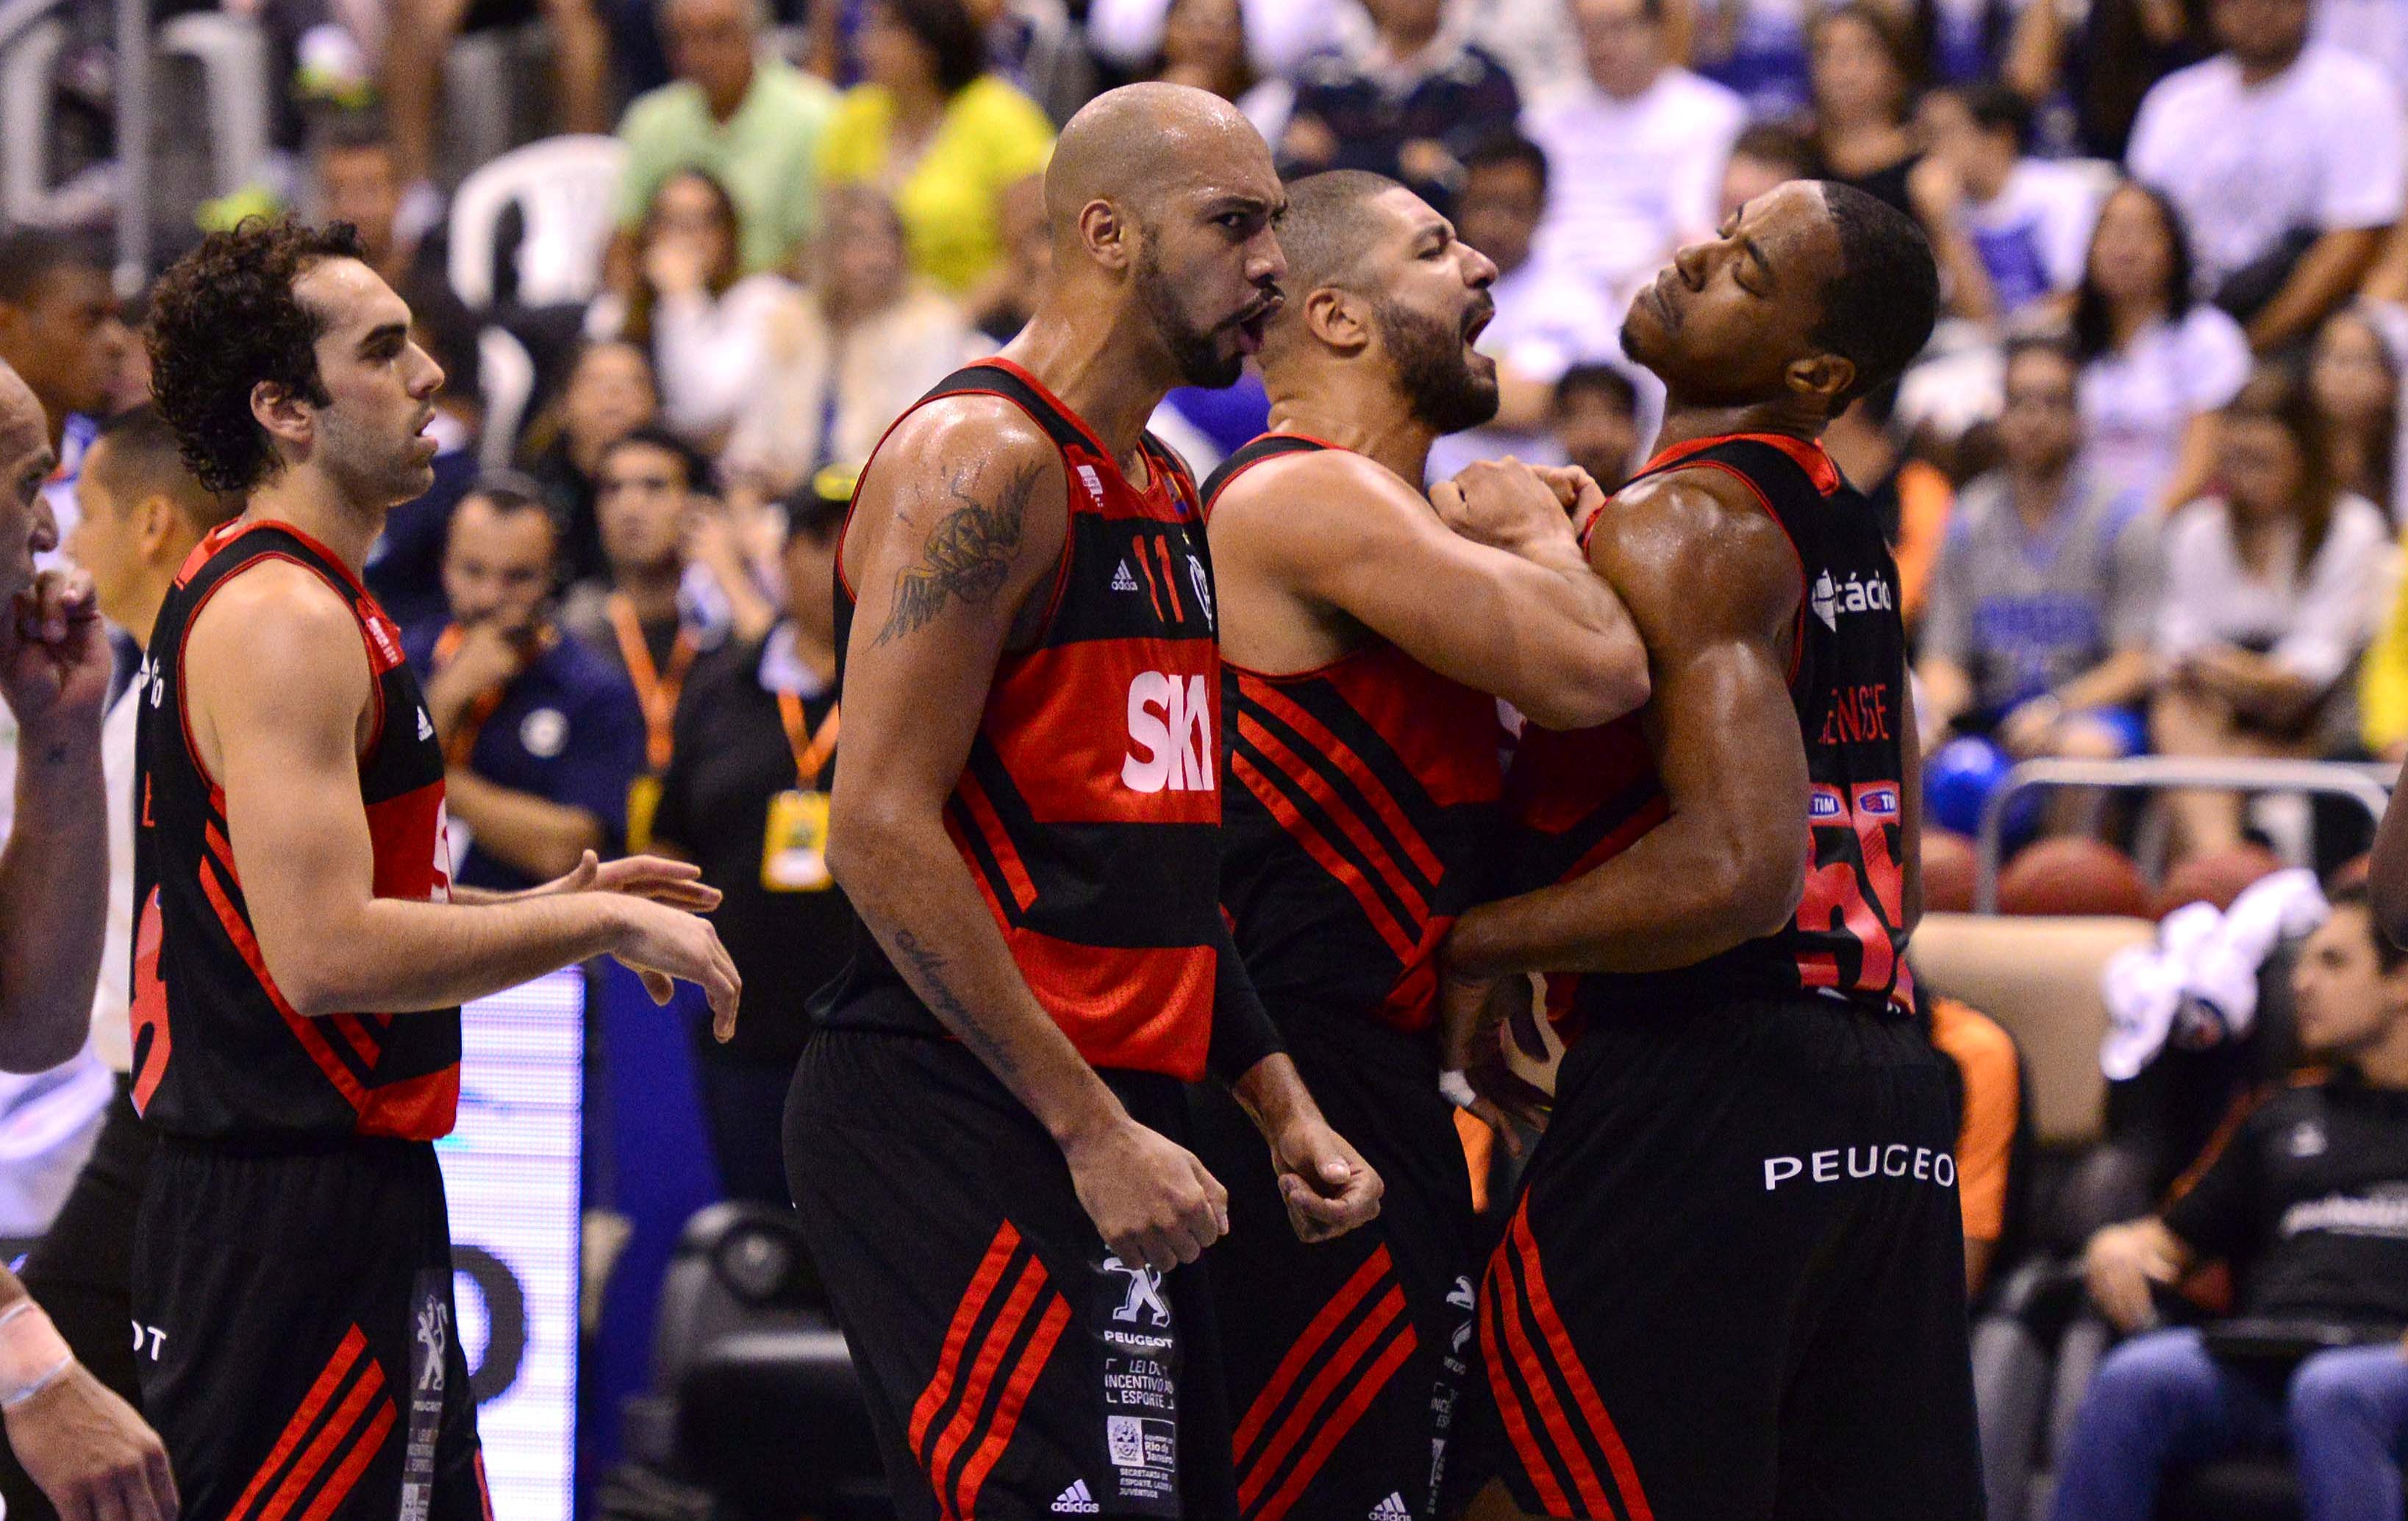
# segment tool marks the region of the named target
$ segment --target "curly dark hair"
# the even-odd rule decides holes
[[[313,351],[324,324],[294,295],[295,280],[322,259],[366,257],[354,227],[343,222],[314,227],[288,219],[249,218],[231,232],[213,233],[166,271],[153,291],[147,340],[152,366],[152,395],[176,435],[182,458],[204,485],[217,493],[247,493],[273,475],[279,466],[271,440],[251,413],[251,392],[261,381],[275,383],[318,406],[328,402]]]

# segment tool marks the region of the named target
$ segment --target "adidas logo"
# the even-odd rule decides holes
[[[1412,1513],[1404,1500],[1400,1492],[1393,1492],[1369,1512],[1369,1521],[1412,1521]]]
[[[1076,1481],[1057,1497],[1051,1506],[1052,1513],[1072,1514],[1100,1514],[1100,1507],[1093,1499],[1083,1479]]]
[[[1124,558],[1120,563],[1109,589],[1115,592],[1135,592],[1141,589]]]
[[[426,710],[422,707],[418,712],[418,722],[417,738],[422,741],[434,738],[435,731]]]

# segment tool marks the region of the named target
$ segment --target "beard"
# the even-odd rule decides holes
[[[1155,239],[1149,234],[1139,259],[1135,283],[1138,298],[1170,354],[1179,374],[1186,385],[1209,389],[1226,389],[1235,384],[1242,374],[1243,353],[1222,351],[1218,327],[1199,329],[1186,312],[1171,282],[1164,276],[1155,256]]]
[[[418,437],[414,433],[396,438],[388,430],[362,427],[323,409],[316,416],[320,436],[318,452],[325,469],[348,501],[382,511],[423,495],[433,484],[433,466],[418,452]]]
[[[1397,370],[1397,381],[1409,398],[1415,418],[1440,436],[1483,425],[1495,418],[1499,406],[1498,383],[1493,372],[1484,377],[1473,368],[1460,325],[1449,326],[1398,306],[1381,301],[1373,312]]]

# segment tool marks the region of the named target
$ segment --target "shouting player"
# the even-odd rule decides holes
[[[1916,782],[1894,567],[1868,503],[1842,481],[1816,438],[1848,401],[1897,375],[1928,338],[1937,300],[1933,256],[1910,220],[1868,195],[1836,184],[1797,181],[1749,203],[1711,241],[1685,248],[1630,309],[1624,345],[1669,388],[1659,453],[1595,520],[1587,557],[1626,600],[1650,652],[1654,693],[1640,714],[1599,730],[1526,734],[1508,789],[1526,894],[1467,911],[1449,939],[1448,1026],[1459,1054],[1472,1044],[1481,978],[1545,970],[1569,1038],[1551,1125],[1482,1288],[1480,1336],[1513,1456],[1505,1474],[1520,1506],[1545,1515],[1598,1518],[1974,1517],[1982,1508],[1964,1310],[1962,1242],[1951,1151],[1957,1121],[1943,1067],[1913,1021],[1902,957],[1918,908]]]
[[[1535,721],[1571,729],[1616,719],[1646,697],[1646,657],[1626,611],[1584,561],[1566,510],[1578,472],[1561,472],[1566,497],[1521,465],[1476,465],[1426,499],[1419,489],[1433,439],[1489,421],[1499,403],[1495,364],[1471,347],[1492,312],[1495,266],[1412,191],[1379,175],[1338,170],[1294,181],[1281,232],[1291,299],[1268,329],[1262,360],[1273,430],[1233,454],[1203,488],[1225,631],[1229,785],[1222,897],[1249,971],[1312,1093],[1385,1183],[1380,1220],[1337,1242],[1308,1247],[1280,1230],[1276,1181],[1231,1104],[1197,1090],[1199,1154],[1231,1191],[1232,1235],[1211,1258],[1221,1324],[1245,1329],[1226,1349],[1242,1516],[1432,1515],[1472,1325],[1470,1184],[1433,1035],[1436,949],[1465,905],[1497,823],[1500,695]],[[1453,533],[1441,516],[1477,515],[1498,548]]]
[[[829,862],[866,926],[854,962],[822,997],[786,1113],[789,1175],[808,1236],[859,1369],[902,1517],[1226,1516],[1235,1509],[1216,1338],[1195,1259],[1227,1229],[1226,1191],[1184,1145],[1184,1083],[1211,1070],[1231,1083],[1267,1138],[1296,1231],[1341,1233],[1377,1212],[1379,1178],[1322,1120],[1248,983],[1218,909],[1222,716],[1214,584],[1192,480],[1143,423],[1172,386],[1232,384],[1279,302],[1281,187],[1262,139],[1225,101],[1191,88],[1140,84],[1099,96],[1066,126],[1046,176],[1054,273],[1035,316],[999,358],[950,377],[899,422],[866,468],[839,549],[844,761],[835,782]]]
[[[253,223],[207,239],[162,279],[153,306],[154,393],[203,485],[248,496],[244,513],[202,539],[165,598],[149,645],[138,729],[133,1097],[162,1139],[138,1217],[132,1288],[144,1408],[165,1438],[187,1509],[200,1516],[489,1518],[470,1394],[453,1313],[449,1223],[433,1141],[452,1129],[459,1094],[460,1004],[601,953],[629,963],[665,1000],[671,976],[702,983],[725,1033],[737,1013],[738,978],[710,926],[687,911],[716,901],[687,868],[639,859],[579,872],[512,899],[457,903],[447,876],[442,752],[393,624],[358,580],[388,509],[427,489],[436,445],[424,435],[443,374],[410,337],[408,309],[368,266],[350,228]]]

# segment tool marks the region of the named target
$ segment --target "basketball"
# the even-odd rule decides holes
[[[2194,902],[2205,901],[2224,911],[2252,883],[2283,867],[2283,861],[2272,852],[2256,844],[2243,844],[2231,849],[2192,856],[2171,870],[2157,897],[2159,916]]]
[[[1922,839],[1922,873],[1924,906],[1928,912],[1970,912],[1973,906],[1977,857],[1974,843],[1962,835],[1941,829],[1927,829]]]
[[[2020,852],[2000,874],[1999,900],[2002,913],[2030,915],[2114,915],[2155,918],[2155,897],[2132,858],[2111,846],[2085,837],[2063,837],[2042,840]]]

